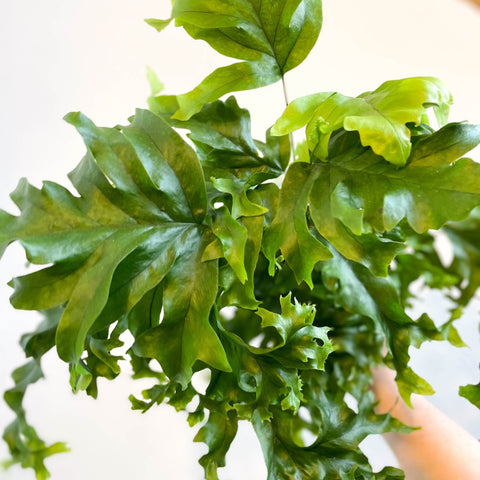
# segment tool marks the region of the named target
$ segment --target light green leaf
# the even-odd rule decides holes
[[[461,386],[459,389],[459,395],[460,395],[468,400],[474,405],[478,408],[480,409],[480,383],[476,385],[471,385]]]
[[[255,310],[258,306],[260,302],[255,298],[255,285],[254,276],[260,252],[263,233],[264,221],[264,216],[255,216],[251,217],[243,217],[238,221],[246,228],[247,234],[245,249],[245,268],[247,275],[247,281],[242,285],[237,276],[230,273],[230,269],[222,267],[220,274],[220,283],[225,290],[220,299],[220,305],[230,306],[232,305]],[[272,189],[266,188],[262,188],[253,192],[254,198],[260,199],[265,190],[271,190],[276,188],[273,184],[269,184]]]
[[[313,305],[302,305],[296,300],[291,304],[291,294],[280,298],[281,311],[279,314],[260,308],[256,312],[262,319],[261,327],[265,330],[269,327],[275,329],[282,340],[271,347],[263,348],[257,352],[267,352],[284,366],[288,368],[297,368],[323,370],[328,355],[335,349],[327,335],[330,328],[312,326],[316,312]],[[251,348],[253,352],[258,351]]]
[[[248,233],[246,228],[240,223],[233,218],[227,208],[223,207],[216,213],[215,219],[212,225],[212,231],[221,242],[223,250],[223,255],[235,273],[240,282],[244,284],[248,277],[245,267],[245,250]]]
[[[159,94],[164,90],[164,86],[152,68],[148,67],[147,68],[147,79],[149,83],[151,91],[151,95],[154,96]]]
[[[202,107],[207,103],[212,102],[220,97],[233,91],[256,89],[277,82],[281,77],[280,72],[275,62],[268,58],[261,62],[248,62],[237,63],[224,67],[220,67],[207,77],[196,87],[190,92],[177,96],[179,106],[179,110],[173,115],[174,119],[185,121],[195,114],[201,111]]]
[[[154,28],[159,32],[163,30],[171,23],[172,19],[173,18],[165,19],[159,19],[149,18],[144,20],[146,23]]]
[[[273,327],[277,330],[284,342],[286,342],[295,331],[302,327],[312,324],[315,316],[315,308],[311,305],[300,305],[296,299],[292,305],[291,301],[291,294],[280,298],[281,314],[276,314],[261,308],[256,312],[262,319],[262,328]]]
[[[322,92],[301,97],[290,102],[282,114],[280,118],[278,118],[271,131],[272,135],[287,135],[305,126],[314,118],[317,108],[331,96],[334,95],[334,92]]]
[[[175,118],[185,120],[198,112],[205,103],[210,102],[229,92],[254,88],[270,84],[280,80],[285,73],[298,65],[303,61],[315,43],[320,31],[322,22],[322,5],[320,0],[283,0],[278,2],[241,0],[230,2],[215,2],[204,0],[177,0],[174,4],[172,14],[177,26],[182,26],[194,39],[202,39],[223,55],[244,60],[244,62],[220,68],[208,77],[194,90],[178,97],[180,109],[175,114]]]
[[[427,107],[433,106],[440,124],[446,123],[449,106],[452,101],[450,94],[440,80],[430,77],[414,77],[386,82],[372,92],[367,92],[355,98],[329,92],[305,97],[292,102],[273,128],[276,134],[285,134],[307,124],[307,137],[310,151],[321,160],[325,160],[328,156],[329,139],[334,131],[343,128],[348,131],[358,131],[362,145],[371,147],[375,153],[394,165],[404,166],[411,152],[410,131],[406,124],[412,123],[417,125],[424,121]]]
[[[218,179],[212,178],[213,185],[218,191],[230,194],[232,198],[232,217],[236,219],[240,217],[251,217],[266,214],[267,209],[249,200],[247,194],[245,182],[240,180],[231,178],[227,179],[222,178]]]

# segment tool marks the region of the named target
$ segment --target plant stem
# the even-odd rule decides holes
[[[284,76],[282,76],[282,85],[284,96],[286,106],[288,106],[289,102],[288,94]]]
[[[295,158],[295,146],[293,137],[293,133],[289,133],[290,147],[290,155],[292,162]],[[282,85],[284,96],[285,104],[287,108],[289,104],[289,100],[285,79],[285,78],[282,74]]]

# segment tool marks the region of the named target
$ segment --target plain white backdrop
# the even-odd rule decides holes
[[[152,67],[166,86],[166,93],[182,93],[191,89],[214,68],[231,62],[172,26],[160,35],[142,21],[145,17],[167,18],[170,4],[168,0],[18,0],[2,3],[0,22],[0,208],[17,213],[8,196],[23,175],[37,187],[46,179],[69,185],[66,174],[75,167],[85,151],[80,136],[61,119],[69,111],[81,110],[99,125],[112,126],[126,121],[136,107],[144,107],[149,88],[146,79],[146,65]],[[451,111],[451,120],[480,123],[480,63],[477,56],[480,43],[480,11],[465,0],[405,0],[401,2],[382,0],[324,0],[324,27],[319,42],[305,63],[286,76],[290,99],[310,93],[335,90],[352,96],[375,88],[385,80],[418,75],[440,76],[453,92],[455,103]],[[197,461],[206,447],[190,442],[194,434],[183,417],[166,406],[155,408],[145,415],[130,411],[129,395],[149,386],[122,376],[114,382],[100,382],[100,396],[96,402],[82,394],[73,397],[68,385],[68,369],[51,351],[43,363],[47,378],[32,387],[25,401],[30,421],[48,442],[66,440],[73,452],[50,458],[48,464],[54,480],[106,479],[193,480],[204,478]],[[459,349],[430,345],[412,353],[414,369],[427,378],[438,392],[431,400],[471,432],[480,438],[480,415],[468,402],[455,396],[460,384],[478,382],[480,355],[478,336],[478,301],[457,325],[471,349]],[[20,335],[34,328],[39,318],[33,313],[16,311],[10,306],[8,280],[24,271],[25,260],[20,248],[11,245],[0,265],[0,391],[11,387],[10,372],[25,361],[18,343]],[[229,455],[227,468],[220,471],[221,480],[264,479],[266,472],[257,441],[248,427],[242,427]],[[253,128],[259,138],[283,111],[281,86],[276,85],[256,91],[238,94],[239,104],[254,111]],[[378,468],[395,460],[378,438],[367,441],[364,447]],[[416,306],[416,313],[426,310],[438,321],[446,320],[448,305],[427,294],[424,302]],[[33,473],[16,467],[0,474],[5,480],[33,479]],[[0,401],[0,431],[12,420],[9,410]],[[4,443],[0,444],[0,460],[8,455]]]

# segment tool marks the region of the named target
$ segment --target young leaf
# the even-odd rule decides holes
[[[340,128],[350,131],[358,131],[362,145],[371,147],[375,153],[394,165],[403,166],[409,157],[411,149],[409,123],[420,124],[424,119],[427,107],[433,106],[441,125],[446,122],[449,106],[452,101],[450,94],[439,80],[431,77],[415,77],[385,82],[373,92],[366,92],[356,98],[344,96],[338,93],[323,93],[302,98],[292,102],[277,122],[274,128],[275,134],[286,134],[308,123],[307,136],[309,148],[317,158],[324,160],[328,155],[328,144],[332,133]]]
[[[231,269],[223,266],[220,272],[220,284],[225,289],[219,300],[219,306],[230,306],[234,305],[239,307],[256,310],[260,303],[255,296],[255,285],[254,276],[261,248],[264,224],[265,221],[263,216],[258,215],[250,217],[244,217],[238,220],[245,227],[247,234],[245,249],[245,267],[247,278],[244,284],[239,281],[238,276],[230,274]],[[278,193],[274,184],[268,184],[252,192],[253,197],[260,203],[265,203],[265,198],[273,192]]]
[[[172,20],[171,18],[163,20],[161,19],[148,18],[150,19],[145,19],[146,23],[154,28],[159,32],[163,30],[170,24]]]

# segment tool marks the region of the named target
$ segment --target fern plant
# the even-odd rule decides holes
[[[389,466],[375,473],[358,445],[370,434],[411,431],[389,415],[375,415],[371,368],[382,363],[396,370],[398,389],[408,405],[412,393],[431,394],[433,388],[410,368],[408,348],[431,340],[447,340],[455,346],[464,345],[453,325],[480,285],[480,165],[463,156],[480,143],[480,126],[447,122],[451,95],[440,80],[426,76],[389,81],[355,98],[336,92],[322,92],[293,100],[261,141],[251,137],[249,112],[239,106],[232,92],[263,87],[283,80],[286,73],[301,64],[316,42],[323,21],[321,0],[174,0],[170,19],[146,21],[160,31],[172,21],[192,37],[206,42],[219,53],[240,61],[214,71],[188,94],[151,96],[148,109],[138,109],[127,124],[105,129],[77,111],[64,118],[77,129],[86,144],[86,156],[69,176],[74,192],[48,181],[39,190],[22,179],[11,197],[21,212],[17,217],[0,210],[0,254],[12,241],[22,244],[29,262],[44,268],[12,280],[14,308],[41,311],[45,318],[38,328],[20,339],[29,361],[13,373],[14,387],[5,393],[5,401],[17,416],[3,433],[14,463],[33,468],[38,479],[48,478],[44,458],[67,449],[63,442],[47,446],[28,423],[22,404],[27,387],[42,377],[41,357],[53,347],[70,368],[72,389],[97,397],[97,378],[115,379],[120,373],[120,357],[111,351],[122,345],[126,330],[133,339],[126,352],[136,378],[152,378],[157,383],[139,398],[131,397],[132,408],[144,412],[163,402],[189,412],[189,424],[200,424],[195,439],[208,445],[208,452],[200,460],[208,480],[216,480],[240,421],[251,421],[261,443],[270,479],[364,480],[404,478],[402,471]],[[432,288],[448,292],[459,289],[451,319],[439,327],[425,314],[413,319],[405,311],[411,299],[410,285],[420,277]],[[455,249],[451,266],[442,265],[431,231],[442,229]],[[191,381],[194,371],[209,370],[210,381],[205,393],[197,391]],[[480,407],[480,386],[464,386],[459,393]],[[305,140],[294,145],[292,133],[305,130]],[[356,411],[346,404],[346,395],[359,402]]]

